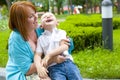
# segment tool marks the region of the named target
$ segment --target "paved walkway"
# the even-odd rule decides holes
[[[0,80],[6,80],[5,77],[6,73],[5,75],[5,68],[0,68]],[[95,79],[85,79],[85,78],[82,80],[97,80]]]
[[[5,75],[5,68],[0,68],[0,80],[6,80],[5,77],[6,73]],[[120,80],[120,79],[93,79],[83,78],[83,80]]]
[[[58,22],[62,22],[66,20],[64,19],[58,19],[57,18]]]
[[[0,68],[0,80],[5,80],[5,74],[6,76],[5,72],[5,68]]]

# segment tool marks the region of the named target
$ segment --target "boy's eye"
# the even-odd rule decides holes
[[[47,18],[47,16],[42,17],[45,18]]]

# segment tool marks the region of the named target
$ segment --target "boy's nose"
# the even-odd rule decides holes
[[[48,18],[50,18],[49,14],[47,17]]]

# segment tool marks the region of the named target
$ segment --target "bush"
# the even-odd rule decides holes
[[[64,23],[60,23],[59,28],[60,28],[66,31],[68,36],[71,36],[69,37],[73,38],[75,48],[74,51],[78,51],[83,50],[86,48],[92,48],[92,49],[96,46],[101,46],[102,42],[102,28],[100,27],[94,27],[88,26],[90,27],[85,27],[77,26],[77,27],[72,24],[66,23],[68,22],[62,22]]]
[[[8,29],[8,20],[6,19],[1,19],[0,22],[0,31],[2,31]]]
[[[71,24],[72,24],[77,27],[77,26],[88,27],[90,26],[95,27],[100,27],[101,26],[102,28],[102,19],[101,14],[96,14],[90,15],[92,14],[88,15],[90,14],[87,15],[79,14],[78,15],[74,15],[68,16],[65,22]],[[118,17],[113,17],[113,22],[112,20],[113,24],[113,29],[116,29],[120,28],[120,18]]]

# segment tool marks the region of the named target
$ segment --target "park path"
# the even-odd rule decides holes
[[[0,68],[0,80],[5,80],[5,76],[6,72],[5,74],[5,68]]]
[[[0,68],[0,80],[6,80],[5,77],[6,73],[5,75],[5,68]],[[83,80],[120,80],[120,79],[95,79],[83,78]]]
[[[0,80],[6,80],[5,77],[6,73],[5,72],[5,68],[0,68]],[[97,80],[95,79],[91,79],[83,78],[83,80]]]

